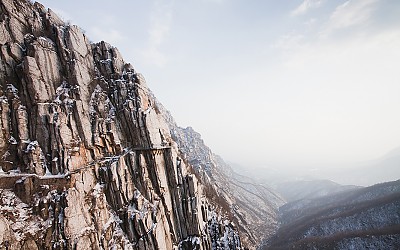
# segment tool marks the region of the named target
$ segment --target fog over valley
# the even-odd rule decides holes
[[[203,250],[370,249],[399,250],[400,244],[400,0],[267,0],[133,0],[129,1],[77,0],[62,1],[0,0],[0,249],[104,250],[109,249],[140,250]]]

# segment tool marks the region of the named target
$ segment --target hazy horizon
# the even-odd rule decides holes
[[[400,0],[363,0],[335,1],[319,0],[275,1],[206,0],[192,1],[116,1],[109,5],[104,1],[55,1],[45,0],[40,2],[82,28],[93,42],[104,40],[118,48],[127,62],[131,62],[145,77],[148,85],[155,95],[172,114],[180,126],[190,126],[200,133],[206,144],[217,154],[229,161],[251,168],[265,166],[290,168],[294,170],[340,166],[377,159],[400,145],[400,45]]]

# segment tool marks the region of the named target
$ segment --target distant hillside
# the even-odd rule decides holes
[[[191,166],[193,166],[203,183],[209,183],[216,191],[210,190],[213,195],[212,201],[222,204],[226,210],[230,212],[230,218],[234,223],[238,229],[242,245],[249,246],[249,249],[254,249],[261,243],[264,238],[268,238],[275,233],[278,228],[278,209],[285,203],[284,199],[277,194],[271,189],[266,186],[257,184],[253,179],[235,173],[229,164],[228,164],[219,156],[213,153],[210,148],[206,146],[200,135],[190,127],[182,128],[177,125],[169,112],[161,104],[157,102],[157,106],[163,115],[170,129],[172,136],[187,159]]]
[[[281,221],[282,225],[275,236],[271,238],[264,249],[381,249],[400,249],[400,180],[392,182],[378,184],[370,187],[347,191],[342,192],[314,199],[291,202],[281,207],[282,218]]]
[[[382,157],[372,161],[354,167],[350,167],[345,169],[341,169],[333,170],[327,173],[332,180],[339,183],[344,184],[348,184],[366,186],[384,182],[392,181],[400,179],[400,147],[398,147],[389,152]]]
[[[237,172],[256,179],[259,183],[263,183],[276,189],[280,189],[282,184],[287,184],[293,182],[315,180],[330,180],[342,185],[370,186],[379,183],[394,181],[400,178],[400,147],[399,147],[392,150],[383,156],[374,160],[358,163],[347,163],[339,164],[336,166],[320,166],[316,168],[306,168],[299,170],[301,168],[287,167],[282,167],[270,165],[265,167],[255,168],[244,167],[233,163],[228,164]],[[327,184],[329,187],[329,183],[320,183],[324,185]],[[285,190],[281,193],[284,194]]]
[[[279,194],[285,198],[289,202],[299,200],[307,199],[311,199],[324,196],[346,190],[349,190],[357,188],[356,186],[348,185],[341,185],[332,181],[328,180],[302,180],[300,181],[294,181],[279,183],[276,188]]]

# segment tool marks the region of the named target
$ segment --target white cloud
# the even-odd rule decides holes
[[[309,11],[311,9],[316,8],[320,6],[322,2],[322,0],[304,0],[298,7],[291,12],[291,15],[294,16],[302,15]]]
[[[165,54],[161,50],[161,46],[169,34],[172,21],[172,11],[173,1],[164,0],[166,1],[159,0],[155,2],[154,8],[151,14],[150,19],[149,38],[148,47],[144,50],[143,55],[145,59],[148,63],[157,65],[158,66],[164,66],[167,61]]]
[[[344,3],[338,6],[335,10],[330,17],[329,24],[330,22],[329,29],[335,29],[346,28],[352,26],[364,23],[369,20],[375,8],[375,4],[380,0],[349,0]]]

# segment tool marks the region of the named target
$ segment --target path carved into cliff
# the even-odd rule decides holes
[[[144,147],[128,148],[120,155],[108,157],[104,157],[95,160],[81,167],[76,168],[73,170],[64,174],[53,175],[49,174],[42,176],[36,174],[22,173],[14,171],[2,172],[0,174],[0,189],[20,190],[17,193],[22,200],[27,200],[28,197],[37,192],[44,187],[47,189],[61,191],[73,187],[73,182],[71,182],[71,175],[79,174],[83,171],[90,169],[94,170],[105,163],[109,163],[117,161],[129,154],[134,152],[138,153],[145,152],[150,152],[153,156],[162,154],[166,150],[170,150],[172,146],[157,145],[153,145],[153,147]],[[117,165],[109,164],[110,167],[116,167]]]

